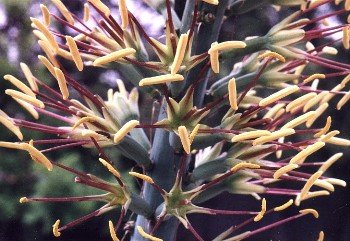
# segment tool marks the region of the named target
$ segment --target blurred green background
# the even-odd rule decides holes
[[[59,218],[62,223],[66,223],[98,208],[102,204],[86,202],[74,204],[70,203],[41,203],[19,204],[19,198],[25,196],[70,196],[89,195],[97,193],[96,191],[74,183],[74,176],[66,172],[57,169],[51,173],[34,164],[24,152],[6,150],[0,148],[0,241],[41,241],[54,239],[51,233],[51,225]],[[50,77],[37,60],[37,56],[40,52],[30,26],[29,16],[36,16],[40,14],[39,3],[49,1],[29,0],[0,0],[0,76],[11,74],[22,77],[19,68],[19,62],[26,62],[38,78],[54,86],[54,82],[50,82]],[[337,188],[336,192],[330,197],[308,202],[309,206],[318,208],[321,215],[320,220],[311,224],[299,222],[277,229],[273,240],[314,240],[315,235],[320,229],[324,229],[328,236],[327,240],[336,240],[345,241],[350,240],[350,199],[348,189]],[[249,35],[262,35],[275,23],[281,18],[271,7],[264,7],[245,15],[230,19],[224,24],[220,39],[242,39]],[[49,157],[62,163],[107,179],[112,178],[100,164],[96,162],[97,154],[94,150],[88,150],[80,148],[75,148],[65,152],[59,151],[50,153]],[[118,211],[112,211],[106,215],[95,218],[90,221],[65,232],[60,239],[64,241],[95,240],[110,240],[107,227],[107,219],[117,220]],[[107,89],[114,86],[110,84],[110,79],[118,75],[113,71],[106,73],[88,68],[82,73],[77,73],[76,77],[95,92],[104,97]],[[202,217],[194,215],[193,220],[201,233],[206,237],[212,237],[212,235],[235,221],[231,218],[223,219],[212,217],[206,218],[204,223]],[[32,119],[18,105],[4,94],[4,90],[11,86],[3,80],[0,86],[0,107],[11,116],[21,118]],[[331,115],[334,116],[332,128],[340,130],[344,138],[349,137],[349,123],[350,117],[349,104],[345,106],[343,112],[336,112],[334,107],[336,102],[332,101]],[[347,149],[342,160],[330,170],[329,174],[334,177],[341,178],[349,182],[350,168],[348,164],[350,153]],[[233,202],[238,205],[248,205],[251,199],[234,196],[222,195],[209,202],[208,206],[216,206],[220,201],[220,209],[229,208],[229,204]],[[344,148],[330,146],[325,150],[319,153],[317,158],[323,160],[337,152],[344,152]],[[80,15],[84,1],[64,1],[70,9]],[[8,141],[15,140],[11,134],[2,126],[0,126],[0,140]],[[29,138],[50,138],[39,133],[24,131],[24,135]],[[177,240],[193,240],[192,236],[182,229]],[[341,51],[337,58],[349,63],[349,55]],[[177,1],[176,9],[181,16],[184,1]],[[115,159],[119,159],[119,154],[113,149],[108,151],[110,156]],[[271,234],[260,236],[257,240],[269,240]],[[65,68],[73,70],[74,66],[69,62]],[[53,120],[41,118],[43,124]],[[324,87],[329,89],[334,85],[326,83]],[[282,11],[281,15],[287,15],[288,11]],[[304,222],[312,222],[308,219]],[[304,236],[309,235],[310,239]],[[256,24],[258,20],[260,25]]]

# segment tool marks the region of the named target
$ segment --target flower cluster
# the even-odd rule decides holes
[[[173,240],[173,236],[161,230],[174,217],[199,240],[204,240],[187,219],[193,212],[205,215],[244,215],[250,217],[241,224],[232,226],[213,240],[242,240],[309,214],[319,218],[315,209],[304,209],[296,214],[257,229],[249,229],[249,224],[261,220],[307,200],[327,195],[335,191],[335,186],[347,186],[343,180],[327,177],[326,172],[343,154],[338,152],[327,160],[313,162],[311,155],[328,145],[350,146],[350,140],[339,137],[339,131],[331,129],[332,118],[327,116],[323,126],[315,126],[329,106],[330,99],[339,98],[336,108],[341,110],[350,99],[350,92],[346,90],[350,78],[349,65],[327,58],[338,53],[332,44],[341,41],[344,49],[350,49],[350,29],[348,24],[335,25],[327,21],[330,17],[346,14],[350,8],[350,1],[344,1],[344,8],[312,19],[306,18],[308,14],[327,4],[339,5],[342,1],[270,0],[277,10],[288,5],[301,8],[271,28],[265,36],[248,37],[244,40],[219,42],[217,34],[225,16],[246,12],[258,5],[255,1],[199,0],[187,1],[183,19],[179,22],[170,0],[160,1],[145,1],[166,17],[165,40],[150,37],[134,15],[129,11],[125,0],[118,0],[120,22],[115,19],[110,8],[99,0],[87,0],[82,17],[75,15],[59,0],[52,0],[52,6],[58,9],[59,15],[52,13],[47,6],[41,5],[42,19],[31,18],[33,31],[45,56],[39,55],[39,59],[58,83],[56,89],[35,77],[26,64],[20,63],[27,84],[10,74],[3,77],[15,87],[4,91],[33,116],[36,121],[12,118],[0,110],[0,122],[18,137],[19,142],[0,142],[1,147],[28,152],[31,158],[51,171],[58,167],[76,175],[75,182],[102,190],[104,194],[78,197],[22,197],[19,202],[103,201],[104,205],[94,212],[62,226],[59,219],[53,226],[53,235],[59,237],[64,230],[116,208],[121,208],[121,214],[115,225],[110,220],[109,225],[112,240],[117,241],[125,215],[129,212],[135,213],[136,228],[131,240]],[[44,153],[80,146],[97,149],[99,154],[96,158],[116,178],[114,183],[48,159]],[[105,99],[92,92],[63,67],[66,61],[74,63],[78,72],[89,68],[111,68],[117,70],[124,79],[117,81],[118,91],[108,90]],[[224,192],[253,196],[262,202],[256,210],[226,210],[206,208],[204,202]],[[104,147],[114,147],[136,166],[141,167],[144,173],[130,171],[129,175],[142,181],[143,187],[139,193],[132,189],[105,152]],[[139,91],[153,99],[159,112],[159,120],[142,124],[139,107]],[[57,135],[56,139],[24,140],[21,128]],[[52,126],[39,123],[40,115],[57,120],[60,125]],[[281,206],[271,207],[268,201],[269,195],[280,195]],[[54,29],[59,24],[76,34],[67,37]],[[335,82],[342,77],[332,90],[321,89],[322,81]],[[301,186],[295,189],[275,186],[286,182]],[[313,73],[311,66],[322,67],[326,73]],[[322,45],[314,46],[311,40],[323,41]],[[124,82],[130,83],[135,87],[128,91]],[[318,240],[323,240],[324,234],[321,230]],[[149,135],[147,130],[155,131],[155,136]],[[43,150],[42,145],[51,145]]]

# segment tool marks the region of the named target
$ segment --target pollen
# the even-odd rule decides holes
[[[307,194],[311,188],[314,184],[317,179],[318,181],[318,178],[322,176],[323,172],[322,171],[318,171],[311,176],[310,177],[306,182],[300,193],[300,198],[303,199]]]
[[[67,45],[68,45],[71,55],[76,66],[79,71],[82,71],[84,67],[84,66],[79,50],[75,41],[71,36],[66,36]]]
[[[12,96],[10,97],[21,99],[21,100],[26,101],[39,108],[45,108],[45,106],[43,102],[31,96],[30,96],[18,91],[10,89],[6,89],[5,92],[6,94]]]
[[[341,83],[342,87],[345,87],[350,80],[350,74],[348,75],[343,79]]]
[[[141,226],[137,226],[137,228],[136,226],[137,230],[141,236],[152,241],[163,241],[163,240],[153,236],[145,232]]]
[[[36,81],[35,83],[35,78],[29,68],[25,63],[20,63],[20,66],[23,73],[28,82],[31,89],[37,91],[38,91],[38,87]]]
[[[62,94],[62,96],[64,100],[68,99],[69,95],[69,93],[67,85],[66,79],[63,73],[59,68],[55,67],[54,68],[55,72],[55,76],[58,82],[59,88]]]
[[[90,18],[90,9],[88,4],[86,2],[84,5],[84,11],[83,20],[84,22],[88,22]]]
[[[27,95],[34,97],[35,97],[35,93],[28,87],[25,84],[15,77],[11,75],[6,75],[5,74],[4,79],[8,81],[15,86],[20,90]]]
[[[27,197],[21,197],[19,201],[22,205],[22,203],[27,203],[29,201]]]
[[[273,174],[273,178],[275,179],[279,179],[282,175],[289,173],[288,172],[293,170],[299,167],[297,164],[289,164],[279,169]]]
[[[183,148],[187,154],[190,154],[191,150],[191,146],[190,148],[191,142],[187,129],[185,126],[182,126],[178,127],[178,132]]]
[[[315,218],[319,218],[319,216],[318,212],[314,209],[302,209],[304,210],[300,210],[299,213],[304,214],[312,214]]]
[[[222,51],[235,49],[239,49],[244,48],[246,47],[246,43],[241,41],[224,41],[226,42],[219,43],[213,46],[209,49],[209,53],[212,52]]]
[[[313,136],[316,138],[320,137],[328,132],[331,126],[332,120],[330,116],[328,116],[327,119],[325,126],[318,132]]]
[[[182,81],[184,80],[184,77],[182,75],[178,74],[173,75],[171,74],[165,74],[167,75],[163,75],[152,77],[142,79],[139,83],[139,86],[143,86],[161,84],[165,84],[169,82]]]
[[[209,50],[208,52],[210,56],[210,60],[212,71],[215,73],[219,73],[219,52],[217,51]],[[219,44],[216,42],[215,42],[211,44],[211,48],[213,48]]]
[[[325,142],[322,142],[320,141],[313,144],[308,146],[308,147],[304,149],[291,159],[290,162],[292,164],[302,164],[303,160],[315,152],[319,150],[323,147],[325,146]]]
[[[229,80],[228,85],[229,101],[230,105],[233,110],[237,110],[238,109],[237,100],[237,95],[236,82],[235,78],[233,78]]]
[[[121,129],[114,135],[114,143],[118,143],[134,128],[138,125],[139,125],[139,121],[135,120],[130,120],[130,121],[123,125]]]
[[[347,183],[343,180],[335,178],[328,178],[324,179],[324,180],[334,185],[343,186],[341,187],[346,187],[347,185]]]
[[[323,231],[320,231],[319,236],[317,241],[324,241],[324,236],[325,236]]]
[[[53,235],[56,237],[60,237],[61,233],[60,231],[59,233],[59,230],[60,220],[57,220],[52,226]]]
[[[99,160],[108,170],[110,172],[116,177],[119,178],[121,177],[120,173],[109,163],[105,160],[101,158],[99,158]]]
[[[280,103],[275,105],[264,115],[263,119],[264,118],[272,118],[276,116],[276,115],[285,105],[284,103]]]
[[[345,49],[349,49],[350,47],[350,31],[348,26],[345,26],[343,29],[343,35],[342,40],[343,46]]]
[[[16,149],[23,150],[23,148],[20,143],[4,142],[0,141],[0,147],[12,149]]]
[[[332,138],[340,133],[338,130],[333,130],[335,131],[332,131],[328,133],[327,134],[320,137],[319,140],[325,142],[327,142]]]
[[[279,212],[277,211],[282,211],[286,209],[292,205],[293,205],[294,202],[293,199],[290,199],[289,201],[280,206],[274,208],[274,211]]]
[[[39,163],[45,167],[50,171],[52,171],[53,167],[53,166],[50,160],[49,160],[37,149],[32,145],[27,143],[21,143],[20,145],[22,146],[23,150],[24,150],[28,151],[31,156],[33,160]]]
[[[217,5],[219,4],[219,1],[217,0],[204,0],[202,1],[210,4]]]
[[[126,4],[126,0],[120,0],[118,1],[119,3],[119,10],[122,22],[122,28],[124,31],[127,27],[129,23],[128,10]]]
[[[109,227],[110,235],[113,241],[120,241],[117,236],[115,230],[114,226],[111,220],[109,220],[108,225],[109,223]]]
[[[191,132],[189,136],[190,142],[191,143],[194,141],[195,137],[197,134],[199,130],[200,126],[200,124],[197,124]]]
[[[256,222],[260,221],[263,217],[267,209],[266,204],[266,199],[264,198],[262,199],[261,210],[255,218],[254,216],[254,221]]]
[[[281,129],[292,128],[293,128],[305,122],[315,115],[317,113],[314,111],[310,111],[290,121],[283,126],[282,125]]]
[[[264,130],[258,130],[254,131],[251,131],[239,134],[234,136],[231,140],[231,142],[237,142],[246,140],[253,139],[264,136],[268,136],[272,133],[270,131]]]
[[[54,67],[49,60],[45,57],[41,55],[38,55],[38,58],[44,65],[49,71],[52,75],[53,76],[55,76],[55,72]]]
[[[305,200],[318,197],[322,196],[326,196],[330,195],[330,192],[329,192],[325,190],[321,190],[321,191],[308,192],[304,198],[302,199]]]
[[[260,165],[252,163],[244,162],[242,162],[235,165],[235,166],[230,169],[230,171],[235,173],[236,172],[242,169],[259,169],[260,167]]]
[[[308,101],[317,96],[317,94],[313,92],[304,95],[296,99],[289,103],[286,107],[286,111],[289,112],[293,109],[297,107],[301,106]]]
[[[327,77],[323,74],[317,73],[315,74],[314,74],[310,76],[303,80],[304,85],[306,83],[308,83],[316,79],[323,79]]]
[[[72,25],[74,25],[74,19],[70,12],[63,3],[59,0],[52,0],[52,2],[57,8],[64,17],[68,22],[69,23]]]
[[[48,58],[54,66],[59,67],[59,64],[55,56],[55,54],[52,50],[52,48],[48,42],[46,41],[48,40],[39,40],[38,43],[41,48],[47,56]]]
[[[127,48],[120,50],[116,51],[104,56],[98,58],[93,62],[93,66],[99,66],[107,64],[113,62],[117,61],[129,55],[136,53],[136,50],[132,48]]]
[[[306,123],[306,127],[310,128],[312,125],[318,118],[319,117],[326,111],[329,106],[329,104],[328,103],[324,103],[320,105],[315,111],[315,115],[309,119]]]
[[[274,58],[279,60],[279,61],[284,63],[285,61],[286,63],[286,59],[284,58],[285,57],[275,52],[269,51],[266,52],[258,56],[258,59],[269,58]]]
[[[350,91],[348,91],[339,101],[337,104],[337,110],[340,110],[350,99]]]
[[[323,46],[322,52],[323,52],[330,55],[336,55],[338,54],[338,50],[337,49],[333,47],[325,46],[324,48]]]
[[[188,43],[188,34],[181,34],[181,35],[178,42],[175,55],[174,60],[171,66],[171,74],[176,74],[179,70],[180,68],[185,55],[186,48]]]
[[[27,112],[33,116],[33,118],[37,119],[39,118],[39,114],[31,104],[29,104],[26,102],[20,99],[14,98],[13,98],[16,102],[22,106]]]
[[[109,17],[111,13],[109,8],[99,0],[88,0],[88,2],[89,2],[100,11],[108,17]]]
[[[36,27],[42,32],[47,39],[54,50],[54,52],[57,52],[59,48],[58,44],[55,39],[54,37],[45,25],[37,19],[35,18],[31,18],[31,20]]]
[[[328,91],[324,91],[320,93],[319,94],[308,101],[306,103],[303,109],[303,112],[305,112],[318,103],[329,93]]]
[[[259,106],[267,106],[281,99],[298,91],[299,91],[299,87],[295,85],[291,86],[290,86],[279,91],[263,99],[259,102]]]
[[[129,172],[130,175],[138,178],[141,179],[146,182],[152,184],[154,184],[154,182],[152,178],[146,175],[140,173],[134,172]]]
[[[50,13],[48,9],[44,4],[40,4],[41,11],[43,16],[44,22],[45,25],[48,26],[50,25]]]
[[[271,133],[271,134],[267,136],[263,136],[258,138],[253,141],[253,146],[257,145],[261,145],[267,142],[275,140],[280,138],[283,137],[291,135],[295,133],[295,131],[294,129],[290,129],[286,128],[288,129],[279,130]]]
[[[325,142],[332,144],[340,146],[350,146],[350,140],[342,138],[335,137],[331,137]]]

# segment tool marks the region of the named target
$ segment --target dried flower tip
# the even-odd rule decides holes
[[[44,35],[49,42],[55,53],[56,52],[57,52],[59,48],[58,44],[55,39],[54,37],[45,25],[38,20],[39,19],[34,18],[30,18],[32,22]]]
[[[6,75],[5,74],[4,79],[8,81],[18,88],[20,90],[27,95],[31,96],[35,98],[35,93],[28,87],[25,84],[15,77],[11,75]]]
[[[284,111],[285,110],[281,108],[283,108],[285,105],[284,103],[281,103],[274,105],[264,116],[263,118],[272,118],[276,116],[277,114],[281,109]]]
[[[177,45],[176,52],[173,63],[172,62],[171,69],[171,74],[176,74],[179,70],[180,68],[185,55],[186,48],[188,43],[188,34],[181,34]]]
[[[135,172],[129,172],[130,175],[138,178],[143,180],[148,183],[153,184],[154,184],[154,182],[152,178],[146,175]]]
[[[199,130],[200,126],[200,124],[197,124],[192,131],[189,136],[190,142],[191,143],[192,143]]]
[[[244,48],[246,47],[246,43],[241,41],[224,41],[226,42],[219,43],[213,46],[213,44],[211,47],[208,52],[210,54],[212,52],[222,51],[235,49],[240,48]]]
[[[242,162],[235,165],[235,166],[230,169],[230,171],[235,173],[236,172],[237,172],[242,169],[259,169],[260,167],[260,165],[252,163],[244,162]]]
[[[50,25],[50,13],[48,9],[44,4],[40,4],[41,11],[43,16],[44,22],[45,25],[48,26]]]
[[[320,217],[319,216],[318,212],[314,209],[302,209],[304,210],[300,210],[299,213],[304,214],[311,214],[316,218]]]
[[[74,25],[74,19],[70,12],[63,3],[59,0],[51,0],[52,2],[57,8],[64,17],[68,22],[69,23],[72,25]]]
[[[21,69],[25,76],[25,77],[27,80],[31,89],[37,91],[38,91],[38,87],[36,81],[35,83],[35,78],[29,68],[25,63],[20,63],[20,65]]]
[[[280,168],[273,174],[273,178],[275,179],[279,179],[282,175],[286,174],[291,171],[299,167],[297,164],[289,164]]]
[[[350,31],[348,26],[344,26],[346,27],[343,27],[343,35],[342,40],[343,46],[345,49],[349,49],[350,47]]]
[[[111,220],[109,220],[108,225],[109,223],[109,227],[110,235],[113,241],[120,241],[117,236],[115,230],[114,226]]]
[[[120,0],[118,1],[119,3],[119,10],[122,22],[122,28],[124,31],[127,27],[129,23],[128,10],[126,4],[126,0]]]
[[[56,79],[57,79],[60,90],[62,94],[62,96],[64,100],[68,99],[69,95],[69,93],[67,85],[66,79],[63,73],[59,68],[55,67],[54,66],[55,75]]]
[[[9,130],[13,133],[21,140],[23,140],[23,135],[20,130],[11,120],[11,119],[6,113],[1,110],[0,111],[0,123],[4,125]]]
[[[61,233],[62,232],[57,231],[59,230],[60,220],[57,220],[52,226],[53,235],[56,237],[60,237]]]
[[[318,132],[313,136],[316,138],[318,138],[327,133],[329,130],[330,129],[332,120],[330,116],[328,116],[327,119],[325,126]]]
[[[141,236],[152,241],[163,241],[163,240],[153,236],[145,232],[141,226],[137,226],[137,228],[136,226],[137,230]]]
[[[120,173],[109,163],[105,160],[101,158],[99,158],[99,160],[108,170],[110,172],[116,177],[119,178],[121,177]]]
[[[210,60],[212,71],[215,73],[219,73],[219,55],[218,51],[211,51],[209,50],[208,52],[210,56]],[[216,42],[215,42],[211,44],[211,48],[213,48],[219,44]]]
[[[289,201],[282,205],[274,208],[274,211],[279,212],[277,211],[282,211],[286,209],[292,205],[293,205],[294,202],[293,199],[290,199]]]
[[[325,142],[322,142],[320,141],[313,144],[308,146],[308,147],[304,149],[291,159],[290,162],[292,164],[302,164],[305,159],[306,158],[323,147],[325,146]]]
[[[320,231],[319,236],[317,241],[323,241],[324,239],[324,232],[322,231]]]
[[[161,84],[166,84],[167,82],[182,81],[184,80],[184,77],[182,75],[178,74],[173,75],[171,74],[165,74],[167,75],[163,75],[152,77],[142,79],[139,83],[139,86],[143,86]]]
[[[323,52],[330,55],[336,55],[338,54],[338,50],[337,49],[333,47],[325,46],[324,48],[323,46],[322,52]]]
[[[233,78],[229,80],[228,85],[229,101],[230,105],[233,110],[237,110],[238,109],[237,100],[237,95],[236,82],[235,78]]]
[[[313,92],[311,93],[309,93],[298,98],[289,103],[286,107],[286,111],[289,112],[294,109],[294,108],[299,107],[303,105],[308,101],[317,96],[317,94]]]
[[[0,141],[0,147],[12,149],[17,149],[21,150],[23,149],[21,145],[19,144],[21,143],[6,142],[4,142]]]
[[[340,110],[350,99],[350,91],[348,91],[340,100],[337,104],[337,109]]]
[[[275,140],[280,138],[283,137],[291,135],[295,133],[295,130],[293,129],[282,129],[284,130],[280,130],[273,132],[268,136],[263,136],[258,138],[253,141],[253,146],[257,145],[261,145],[267,142]]]
[[[39,118],[39,114],[33,106],[22,100],[15,98],[13,98],[17,103],[21,105],[24,109],[28,111],[28,113],[32,115],[33,117],[33,118],[37,119]]]
[[[344,88],[346,85],[350,80],[350,74],[346,76],[342,81],[340,85]]]
[[[340,132],[337,130],[333,130],[335,131],[332,131],[328,133],[327,134],[320,137],[319,140],[327,143],[331,138],[339,134]]]
[[[110,14],[111,13],[109,8],[99,0],[88,0],[88,2],[89,2],[100,11],[106,15],[108,17]]]
[[[310,111],[290,121],[283,126],[282,125],[281,129],[292,128],[293,128],[305,122],[315,115],[317,113],[314,111]]]
[[[258,130],[254,131],[251,131],[239,134],[234,136],[231,140],[231,142],[237,142],[246,140],[253,139],[264,136],[268,136],[272,133],[270,131],[264,130]]]
[[[113,62],[120,60],[120,59],[132,54],[136,53],[136,50],[132,48],[127,48],[120,50],[116,51],[104,56],[98,58],[93,62],[93,66],[99,66]]]
[[[217,5],[219,4],[219,1],[217,0],[202,0],[202,1],[210,4]]]
[[[323,74],[315,73],[317,74],[314,74],[310,76],[303,80],[304,85],[306,83],[308,83],[316,79],[324,79],[326,76]]]
[[[79,71],[82,71],[84,67],[84,65],[78,48],[74,39],[70,36],[66,36],[67,45],[68,45],[71,55],[76,66]]]
[[[29,201],[27,197],[21,197],[19,201],[22,205],[22,203],[27,203]]]
[[[191,142],[187,129],[185,126],[179,126],[178,128],[178,132],[183,148],[187,154],[190,154],[191,150],[191,146],[190,148]]]
[[[333,185],[337,185],[339,186],[346,187],[347,183],[343,180],[335,178],[328,178],[324,179],[324,180],[332,184]]]
[[[350,146],[350,140],[349,140],[342,138],[335,137],[331,137],[325,142],[332,144],[342,146]]]
[[[293,86],[288,86],[288,87],[281,90],[263,99],[259,102],[259,106],[267,106],[287,96],[292,94],[293,93],[297,92],[299,89],[299,87],[295,85],[291,85]]]
[[[285,57],[275,52],[269,51],[266,52],[258,56],[258,59],[269,58],[274,58],[279,60],[279,61],[284,63],[287,60],[284,58]]]
[[[20,99],[24,101],[26,101],[39,108],[45,108],[45,106],[43,102],[31,96],[30,96],[18,91],[10,89],[6,89],[5,92],[6,94],[11,96],[11,97]]]
[[[131,120],[122,126],[122,127],[114,136],[114,143],[118,143],[134,128],[138,125],[139,125],[139,121],[135,120]]]
[[[22,146],[23,150],[24,150],[28,151],[34,161],[38,162],[38,163],[43,165],[45,167],[50,171],[52,171],[53,167],[53,166],[50,160],[47,159],[40,151],[30,144],[26,143],[21,143],[20,145]]]
[[[259,213],[255,218],[254,216],[254,221],[256,222],[260,221],[263,217],[267,209],[266,206],[266,199],[264,198],[263,197],[261,207],[261,211]]]
[[[322,176],[323,172],[322,171],[318,171],[311,176],[310,177],[306,182],[300,193],[300,198],[303,199],[307,194],[316,181],[317,180]]]
[[[312,125],[317,119],[319,117],[323,114],[328,107],[329,105],[328,103],[324,103],[318,107],[315,111],[315,115],[309,119],[306,123],[306,127],[310,128]]]
[[[90,9],[88,4],[86,2],[84,5],[84,9],[83,20],[84,22],[88,22],[90,18]]]

